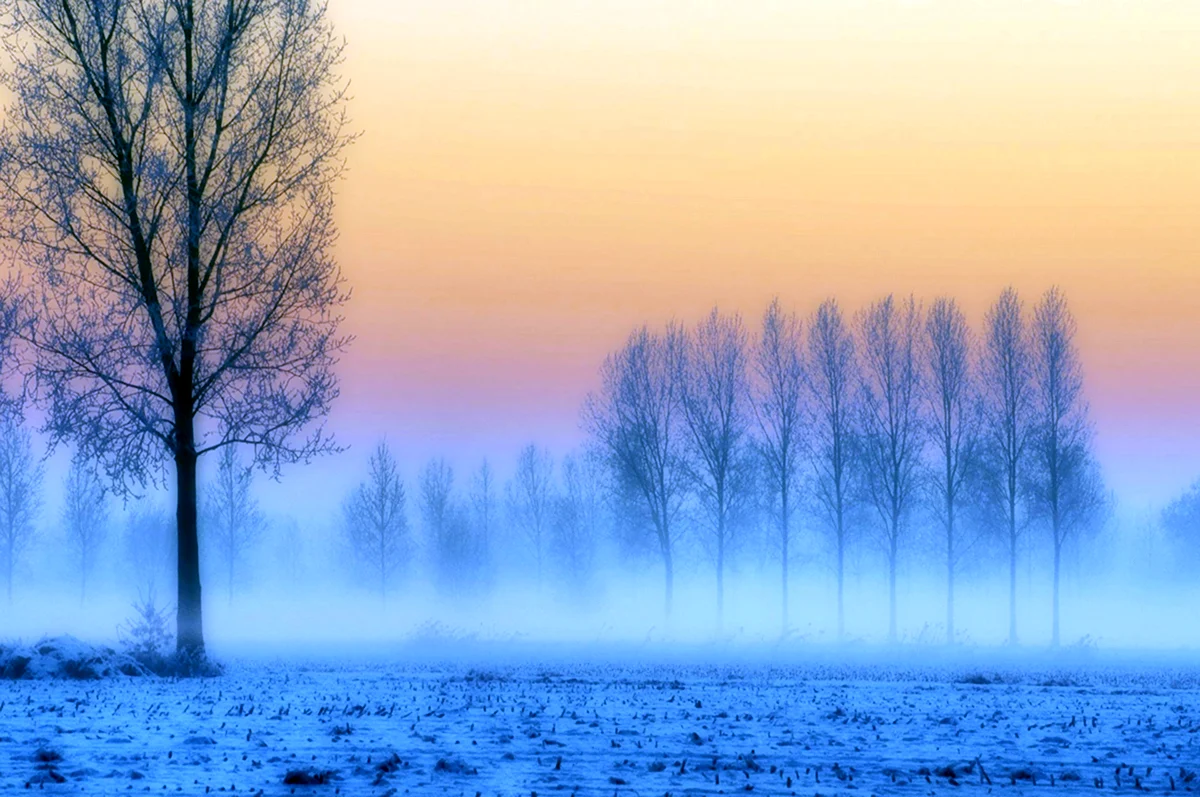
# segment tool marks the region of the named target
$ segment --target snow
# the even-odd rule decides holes
[[[713,663],[521,660],[497,655],[492,666],[424,662],[230,661],[223,677],[194,680],[135,679],[0,681],[0,793],[31,787],[64,794],[156,791],[363,795],[404,794],[610,794],[823,793],[923,794],[948,786],[1015,793],[1051,786],[1095,789],[1197,790],[1200,670],[1183,666],[1095,663],[976,666],[969,663],[931,664],[816,661],[775,666],[748,662]]]
[[[11,679],[59,679],[91,680],[105,678],[138,677],[147,675],[145,668],[130,656],[120,653],[109,647],[90,645],[66,634],[58,637],[44,638],[29,646],[20,645],[0,648],[0,677]]]

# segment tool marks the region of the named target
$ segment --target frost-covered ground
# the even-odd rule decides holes
[[[36,789],[74,795],[143,792],[306,794],[526,794],[674,795],[731,793],[824,794],[856,790],[870,794],[933,794],[953,789],[1018,793],[1048,789],[1199,791],[1200,669],[1176,663],[1141,664],[1133,660],[995,662],[990,667],[962,655],[951,661],[871,663],[860,655],[847,665],[832,655],[775,667],[742,658],[704,665],[702,653],[620,664],[615,655],[581,664],[580,657],[483,655],[452,665],[377,657],[352,664],[318,660],[233,660],[221,679],[173,682],[144,679],[0,682],[0,793]],[[314,785],[289,785],[290,779],[325,781]]]

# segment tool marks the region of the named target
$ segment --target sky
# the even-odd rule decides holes
[[[1109,482],[1126,506],[1163,503],[1200,474],[1200,54],[1200,4],[1183,0],[934,2],[605,0],[438,0],[329,0],[332,20],[346,38],[353,127],[361,132],[338,195],[338,257],[353,293],[344,329],[358,337],[341,364],[342,392],[330,424],[351,450],[303,472],[286,471],[280,500],[295,502],[295,484],[347,486],[359,475],[372,442],[384,436],[406,462],[442,453],[465,469],[484,455],[512,459],[526,440],[563,451],[580,441],[579,408],[602,360],[637,324],[696,319],[714,305],[742,313],[753,327],[773,295],[805,316],[829,295],[851,311],[890,292],[956,296],[978,328],[987,305],[1010,283],[1031,305],[1050,284],[1062,285],[1075,312],[1098,448]]]

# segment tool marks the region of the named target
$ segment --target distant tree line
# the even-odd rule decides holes
[[[955,586],[964,557],[982,536],[1003,542],[1010,590],[1008,640],[1017,643],[1018,543],[1028,534],[1045,535],[1051,555],[1052,642],[1061,642],[1059,598],[1063,549],[1104,522],[1111,503],[1096,462],[1074,320],[1061,289],[1051,287],[1029,311],[1014,289],[1006,289],[986,312],[981,329],[974,329],[954,299],[942,297],[925,306],[914,297],[886,296],[848,317],[833,298],[820,304],[805,320],[773,300],[753,331],[739,315],[714,309],[690,328],[673,321],[660,330],[640,326],[601,365],[598,388],[584,402],[581,420],[590,440],[584,450],[555,463],[550,453],[532,444],[520,451],[500,502],[486,461],[473,479],[470,497],[455,493],[453,472],[444,460],[434,459],[420,473],[417,501],[438,578],[446,587],[483,583],[494,567],[496,529],[504,521],[540,592],[551,564],[575,592],[585,590],[602,539],[653,550],[662,563],[664,612],[671,615],[679,549],[684,542],[712,562],[714,581],[714,619],[719,630],[724,620],[727,572],[731,555],[749,534],[767,545],[778,562],[781,630],[790,632],[793,547],[801,533],[822,534],[831,541],[839,639],[844,636],[846,559],[851,546],[874,546],[886,560],[889,640],[897,639],[897,564],[917,528],[939,528],[946,597],[945,638],[955,640]],[[384,516],[404,517],[404,489],[386,445],[372,455],[368,477],[349,500],[357,507],[364,495],[391,496],[389,511],[347,512],[347,538],[359,558],[378,560],[381,598],[413,540],[406,522],[384,522]],[[1171,522],[1200,530],[1200,501],[1172,506]]]
[[[615,486],[638,511],[661,551],[665,578],[665,610],[671,612],[674,549],[684,508],[695,507],[705,521],[697,526],[715,550],[717,622],[722,614],[724,553],[730,539],[754,520],[755,511],[768,510],[778,540],[783,628],[788,629],[789,550],[797,508],[804,506],[835,542],[839,638],[844,632],[844,561],[850,535],[875,542],[887,557],[889,640],[897,639],[897,560],[916,521],[933,520],[943,530],[946,591],[946,636],[954,640],[954,587],[967,529],[995,531],[1009,541],[1009,642],[1017,642],[1017,539],[1033,529],[1049,535],[1053,557],[1052,641],[1059,644],[1059,583],[1063,547],[1101,521],[1108,502],[1096,461],[1073,319],[1061,290],[1052,287],[1028,314],[1014,289],[1005,290],[986,314],[981,334],[976,335],[953,298],[938,298],[927,309],[913,297],[885,296],[847,319],[835,299],[822,303],[805,322],[773,301],[753,335],[739,316],[714,310],[690,330],[672,322],[661,333],[642,326],[601,367],[601,388],[587,400],[584,420]]]

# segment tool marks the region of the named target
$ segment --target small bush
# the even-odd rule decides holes
[[[172,656],[174,641],[170,628],[169,607],[159,607],[152,592],[148,597],[141,597],[133,604],[134,616],[118,627],[119,639],[125,652],[152,672],[161,675],[168,667],[168,661]]]
[[[203,656],[191,656],[175,651],[175,640],[171,628],[171,606],[158,607],[152,592],[148,597],[141,597],[133,604],[134,616],[118,627],[118,633],[124,652],[153,673],[161,677],[212,677],[220,675],[223,671],[220,665]]]

